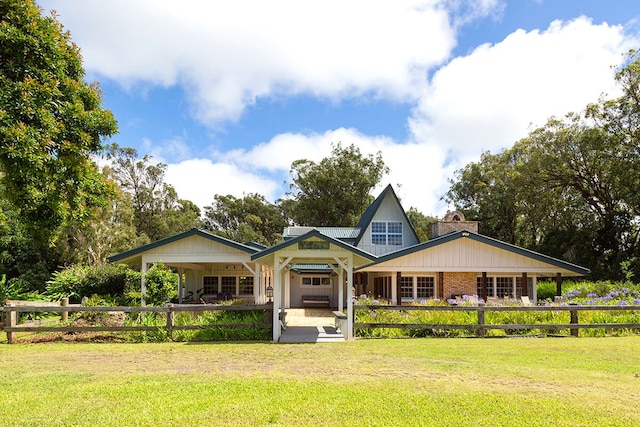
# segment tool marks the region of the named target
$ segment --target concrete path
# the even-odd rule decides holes
[[[280,337],[279,342],[284,343],[304,343],[327,342],[344,342],[344,335],[336,330],[334,317],[331,309],[286,309],[286,327]]]

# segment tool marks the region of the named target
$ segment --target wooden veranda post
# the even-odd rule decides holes
[[[482,272],[482,299],[486,302],[488,298],[488,289],[487,278],[487,274],[486,272]]]
[[[561,295],[562,297],[562,277],[561,273],[557,273],[556,278],[556,296],[560,297]]]
[[[396,279],[396,289],[397,301],[397,305],[400,306],[402,305],[402,299],[401,276],[402,278],[401,272],[397,272]]]

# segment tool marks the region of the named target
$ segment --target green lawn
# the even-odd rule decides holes
[[[608,338],[360,340],[343,344],[281,345],[263,343],[205,344],[172,343],[154,344],[0,344],[0,426],[93,426],[260,425],[325,425],[564,426],[607,426],[640,425],[640,336]]]

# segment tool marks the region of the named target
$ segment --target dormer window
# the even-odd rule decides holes
[[[375,221],[371,223],[371,240],[373,245],[388,245],[401,246],[403,241],[403,235],[402,222],[394,221]]]

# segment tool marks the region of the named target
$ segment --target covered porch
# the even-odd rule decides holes
[[[268,266],[264,273],[263,281],[273,295],[274,312],[273,341],[278,342],[282,334],[280,319],[286,318],[288,309],[302,305],[302,300],[292,302],[292,297],[303,288],[305,292],[329,297],[329,306],[341,312],[346,309],[347,322],[344,334],[346,340],[353,339],[353,273],[355,269],[371,262],[376,256],[313,230],[307,233],[255,254],[250,258],[263,265]],[[318,280],[314,280],[314,275],[302,275],[299,282],[292,281],[292,277],[301,271],[300,265],[324,265],[332,273],[326,275],[327,281],[322,280],[323,276],[318,275]],[[299,287],[292,292],[292,283]],[[305,282],[305,278],[311,279]],[[334,297],[333,288],[336,293]]]

